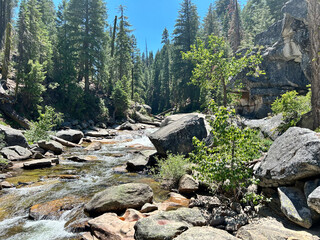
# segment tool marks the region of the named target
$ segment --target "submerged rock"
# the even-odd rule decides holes
[[[161,128],[157,131],[149,135],[149,138],[157,150],[158,154],[165,155],[168,153],[177,154],[183,154],[185,155],[191,152],[194,148],[192,141],[193,137],[197,137],[200,141],[207,136],[207,131],[205,126],[204,119],[195,115],[190,115],[180,119],[179,121],[176,121],[166,126]]]
[[[85,206],[85,211],[89,213],[91,216],[95,216],[100,215],[107,212],[120,212],[124,211],[129,208],[140,209],[146,203],[151,203],[153,198],[153,192],[151,188],[147,184],[129,183],[130,184],[125,184],[108,188],[105,190],[96,194]]]
[[[261,163],[255,174],[261,180],[259,184],[264,187],[277,187],[277,186],[294,184],[298,180],[310,177],[318,176],[320,173],[320,141],[319,134],[308,129],[293,127],[288,130],[274,142],[270,148],[266,157]]]

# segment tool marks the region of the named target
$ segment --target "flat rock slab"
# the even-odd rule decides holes
[[[80,141],[84,136],[83,132],[78,130],[73,130],[69,129],[71,130],[66,130],[58,131],[56,134],[57,137],[62,139],[73,143],[78,144]]]
[[[0,152],[5,158],[11,161],[18,161],[25,160],[31,157],[32,156],[32,152],[29,150],[20,146],[10,146],[12,147],[7,147],[3,148]]]
[[[119,212],[124,211],[129,208],[137,209],[140,210],[142,206],[146,203],[151,203],[153,198],[153,192],[149,185],[145,184],[133,183],[128,183],[130,184],[125,184],[108,188],[101,192],[96,194],[85,206],[85,211],[89,213],[92,216],[97,216],[107,212]]]
[[[307,202],[309,207],[314,210],[318,213],[320,214],[320,187],[317,187],[308,197]]]
[[[104,129],[100,129],[97,131],[91,131],[93,130],[87,131],[86,130],[85,135],[91,137],[112,137],[117,135],[115,131],[112,131]]]
[[[57,163],[55,162],[60,161],[56,158],[50,158],[52,159],[48,159],[34,160],[23,163],[23,168],[28,169],[35,169],[40,168],[51,167],[53,163]]]
[[[215,239],[220,240],[235,240],[239,239],[230,234],[226,231],[221,230],[216,228],[208,227],[192,227],[174,239],[175,240],[211,240]]]
[[[291,187],[279,187],[278,190],[281,206],[281,210],[288,219],[297,224],[305,228],[309,229],[312,225],[312,215],[310,210],[308,207],[307,202],[305,196],[303,192],[297,188]]]
[[[248,239],[253,240],[260,240],[264,239],[271,240],[318,240],[319,238],[299,229],[299,231],[290,229],[284,227],[283,224],[274,219],[264,218],[255,223],[254,223],[241,227],[238,231],[236,236],[241,239],[246,240]]]
[[[259,184],[263,187],[275,187],[294,184],[298,180],[299,180],[311,177],[319,176],[320,172],[320,141],[319,134],[308,129],[292,127],[281,136],[277,138],[270,148],[266,157],[256,171],[255,174],[260,180]]]
[[[163,212],[161,211],[147,218],[144,218],[137,221],[134,227],[135,229],[135,240],[149,240],[172,239],[177,236],[194,226],[202,226],[206,225],[206,221],[202,215],[199,209],[195,208],[192,209],[188,208],[181,208],[175,211]]]

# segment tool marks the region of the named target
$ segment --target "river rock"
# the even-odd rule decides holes
[[[110,138],[117,135],[116,134],[116,133],[112,131],[105,129],[97,129],[97,131],[89,130],[91,131],[85,131],[85,135],[90,137],[94,137],[98,138],[101,137],[106,138]]]
[[[10,183],[6,181],[2,181],[4,182],[0,182],[0,188],[13,188],[14,187],[13,184]]]
[[[145,203],[152,202],[153,196],[153,192],[151,188],[146,184],[130,183],[117,186],[110,187],[103,191],[96,194],[85,206],[85,211],[89,213],[91,216],[95,216],[100,215],[107,212],[120,212],[124,211],[129,208],[140,209]]]
[[[101,149],[102,148],[102,144],[99,142],[95,142],[91,143],[88,147],[85,148],[86,151],[96,151]]]
[[[194,115],[190,115],[161,128],[157,131],[149,135],[149,138],[157,150],[158,154],[165,155],[169,152],[173,154],[183,154],[185,155],[191,152],[194,148],[192,141],[193,137],[196,137],[201,140],[207,136],[207,131],[205,126],[204,119]]]
[[[131,222],[120,220],[118,216],[114,213],[106,213],[102,215],[89,221],[90,226],[94,236],[98,239],[103,240],[134,240],[134,226],[135,222]]]
[[[278,137],[279,137],[280,133],[277,128],[283,123],[284,123],[282,119],[283,119],[283,115],[281,114],[279,114],[275,116],[270,118],[265,118],[258,120],[246,120],[243,122],[245,126],[250,128],[252,129],[256,129],[262,132],[262,134],[266,137],[268,137],[274,140]]]
[[[131,123],[127,121],[128,122],[123,123],[119,128],[121,130],[129,130],[136,131],[140,129],[140,125]]]
[[[206,225],[206,221],[202,215],[199,209],[195,208],[192,209],[188,208],[181,208],[175,211],[163,212],[161,211],[147,218],[144,218],[137,221],[134,227],[135,229],[135,239],[139,240],[172,239],[188,229],[194,226],[202,226]]]
[[[152,212],[158,210],[158,206],[157,206],[153,204],[148,203],[144,204],[140,211],[142,213],[147,213]]]
[[[127,170],[132,172],[143,171],[146,167],[148,163],[148,157],[142,154],[137,154],[132,156],[132,160],[131,158],[127,163],[127,167],[126,168]]]
[[[26,148],[28,147],[28,144],[25,138],[20,130],[17,130],[0,124],[0,134],[4,134],[4,141],[6,142],[7,146],[20,146]]]
[[[69,129],[71,130],[66,130],[58,131],[56,134],[57,137],[73,143],[78,144],[80,141],[84,136],[83,132],[78,130],[73,130]]]
[[[312,225],[312,217],[310,209],[308,207],[306,199],[302,191],[297,188],[291,187],[280,187],[278,188],[279,198],[280,196],[281,209],[284,214],[288,219],[297,224],[305,228],[310,228]]]
[[[277,186],[294,184],[298,180],[310,177],[318,176],[320,173],[320,155],[318,154],[320,151],[320,141],[319,136],[317,133],[310,130],[296,127],[292,127],[281,136],[277,138],[270,148],[266,157],[262,160],[261,164],[256,171],[255,175],[260,178],[260,185],[264,187],[277,187]]]
[[[179,181],[179,193],[192,193],[198,190],[199,186],[199,182],[192,177],[191,175],[185,174]]]
[[[136,111],[135,113],[134,111],[133,118],[134,120],[141,123],[146,122],[152,122],[152,119],[148,116],[144,115],[141,113]]]
[[[93,156],[73,156],[66,158],[71,161],[78,162],[88,162],[97,160],[97,157]]]
[[[307,199],[311,193],[318,187],[320,186],[320,179],[316,179],[314,180],[306,181],[304,185],[304,193],[306,197]]]
[[[0,152],[4,157],[11,161],[18,161],[25,160],[31,157],[32,156],[32,152],[27,149],[20,146],[10,146],[12,147],[7,147],[2,149]]]
[[[59,162],[58,158],[51,158],[53,159],[48,159],[34,160],[23,163],[23,168],[28,169],[35,169],[42,168],[51,167],[54,162],[55,164],[58,160]]]
[[[314,210],[318,213],[320,214],[320,187],[317,187],[308,197],[307,202],[309,207]]]
[[[190,207],[197,207],[206,208],[207,210],[211,210],[216,207],[219,207],[221,204],[221,202],[219,198],[215,196],[211,196],[197,195],[197,197],[190,200]]]
[[[50,150],[50,151],[54,152],[55,155],[59,155],[62,154],[63,150],[63,145],[55,141],[39,141],[38,143],[39,147],[40,147],[48,151]]]
[[[297,239],[310,240],[315,240],[320,238],[313,236],[309,233],[305,231],[298,231],[290,229],[284,227],[282,223],[274,219],[266,218],[262,218],[257,222],[251,223],[245,226],[241,227],[238,231],[236,236],[241,239],[259,240],[263,239],[274,240],[293,240]]]
[[[216,228],[208,227],[192,227],[177,237],[174,238],[174,240],[211,240],[215,239],[220,240],[235,240],[239,239],[237,238],[225,231]]]
[[[139,220],[140,219],[145,217],[145,215],[144,215],[140,212],[134,209],[127,209],[125,213],[120,218],[121,220],[131,222],[135,222]]]

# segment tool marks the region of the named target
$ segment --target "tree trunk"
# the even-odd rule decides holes
[[[9,69],[10,54],[11,46],[11,32],[12,28],[11,23],[8,23],[6,29],[5,46],[4,57],[3,62],[2,75],[2,79],[6,81],[8,77]]]
[[[84,68],[85,86],[85,92],[87,93],[89,90],[89,52],[88,54],[89,48],[89,5],[88,0],[86,2],[86,14],[85,31],[85,35],[83,47],[84,47]]]
[[[320,126],[320,58],[319,54],[320,50],[320,2],[317,0],[309,0],[308,9],[308,16],[310,40],[311,44],[312,72],[311,81],[312,97],[311,101],[312,105],[312,109],[314,121],[313,126],[314,130]]]

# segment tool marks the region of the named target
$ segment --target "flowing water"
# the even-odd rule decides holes
[[[96,160],[83,163],[79,163],[66,160],[62,160],[59,165],[49,168],[34,170],[16,170],[16,177],[6,179],[10,182],[21,187],[0,191],[0,240],[56,240],[75,239],[76,235],[67,231],[65,227],[66,223],[77,219],[77,215],[83,216],[82,205],[86,202],[96,193],[110,186],[131,182],[143,182],[148,184],[153,188],[155,195],[155,200],[160,201],[165,199],[167,192],[160,189],[159,184],[152,180],[149,176],[136,173],[127,173],[122,171],[123,167],[116,168],[123,165],[133,156],[135,148],[152,148],[153,146],[146,135],[156,129],[145,129],[147,130],[132,132],[119,132],[119,135],[115,137],[114,142],[108,142],[108,144],[103,144],[101,150],[92,152],[87,152],[83,149],[79,148],[69,149],[62,157],[65,159],[69,156],[89,156]],[[29,218],[29,211],[30,207],[37,204],[64,198],[65,197],[73,197],[77,199],[81,202],[75,207],[67,211],[63,212],[62,216],[55,218],[40,220],[36,221]],[[67,180],[63,180],[54,176],[59,175],[74,175],[79,179]],[[29,185],[20,184],[34,182]]]

